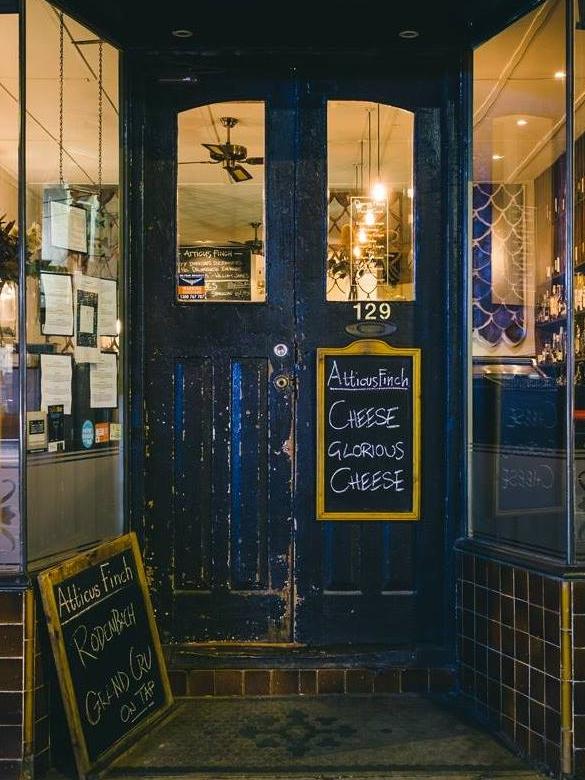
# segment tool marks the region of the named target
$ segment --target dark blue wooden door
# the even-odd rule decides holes
[[[447,379],[445,242],[441,192],[445,182],[441,146],[441,112],[428,87],[406,83],[346,81],[308,83],[299,98],[299,144],[296,171],[296,231],[295,235],[297,372],[296,449],[298,460],[294,510],[296,521],[296,590],[295,637],[302,642],[325,645],[345,644],[414,647],[430,643],[441,644],[445,637],[445,589],[450,574],[445,571],[445,508],[448,497],[447,458],[442,454],[446,445],[446,387]],[[395,332],[385,339],[394,347],[417,347],[422,349],[422,511],[418,521],[315,521],[315,434],[316,406],[315,356],[317,347],[344,347],[357,338],[349,332],[356,323],[356,312],[350,303],[326,301],[321,262],[327,243],[326,100],[363,100],[397,105],[414,112],[414,148],[416,297],[414,301],[390,301]]]
[[[445,573],[445,533],[450,474],[447,457],[447,290],[445,238],[449,225],[442,199],[452,179],[447,176],[442,135],[447,127],[441,109],[443,94],[434,82],[423,79],[398,86],[388,81],[309,82],[291,78],[252,86],[214,78],[194,96],[155,94],[147,104],[144,171],[145,404],[147,425],[145,451],[145,554],[160,621],[167,638],[177,641],[258,641],[399,646],[442,643],[445,637],[446,590],[451,575]],[[401,106],[415,113],[416,259],[416,301],[392,304],[392,322],[398,327],[389,343],[422,348],[423,404],[423,453],[423,457],[421,518],[415,522],[318,522],[315,518],[315,356],[317,347],[347,345],[356,338],[347,331],[357,316],[350,302],[326,302],[324,265],[327,249],[327,99],[380,101]],[[256,305],[232,303],[179,306],[175,303],[176,114],[188,106],[232,99],[266,100],[266,211],[267,303]],[[274,347],[285,344],[288,354],[279,358]]]

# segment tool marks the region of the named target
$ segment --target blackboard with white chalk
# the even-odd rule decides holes
[[[136,537],[131,533],[87,551],[39,574],[39,582],[65,708],[80,777],[106,761],[165,713],[172,704],[172,696],[151,605]]]
[[[382,341],[366,339],[354,342],[345,348],[320,348],[317,354],[317,520],[415,520],[420,516],[420,349],[395,349]]]

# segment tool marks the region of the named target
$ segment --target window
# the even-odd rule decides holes
[[[25,353],[27,394],[27,478],[28,554],[31,561],[118,534],[123,529],[123,464],[121,435],[123,416],[120,345],[123,316],[120,304],[123,281],[119,244],[118,52],[90,32],[43,0],[27,0],[26,120],[27,348]]]
[[[567,351],[573,349],[573,339],[567,336],[567,314],[572,302],[567,299],[567,179],[565,104],[565,12],[562,0],[549,0],[477,49],[474,54],[472,224],[472,306],[473,404],[471,510],[474,535],[560,555],[566,550],[567,384]]]
[[[178,121],[178,182],[177,205],[178,216],[176,298],[181,304],[214,303],[260,303],[266,301],[266,286],[264,244],[264,191],[265,105],[262,101],[220,103],[194,108],[180,113]]]
[[[329,101],[328,106],[328,237],[326,283],[327,301],[384,300],[414,300],[413,212],[413,149],[414,115],[410,112],[396,107],[366,101]]]

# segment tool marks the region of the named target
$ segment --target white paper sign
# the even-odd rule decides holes
[[[117,406],[117,356],[113,353],[101,353],[100,362],[90,365],[90,408],[112,408]]]
[[[101,278],[79,274],[75,279],[75,350],[74,355],[77,363],[97,363],[100,358],[98,323],[99,323]]]
[[[72,361],[70,356],[64,355],[40,354],[41,366],[41,410],[46,412],[50,405],[62,404],[64,408],[64,414],[71,414],[72,392]]]
[[[79,333],[92,334],[95,330],[94,317],[95,311],[93,307],[81,304],[79,308]]]
[[[51,242],[53,246],[77,252],[87,253],[87,211],[82,207],[78,207],[56,201],[50,201]]]
[[[43,334],[58,335],[73,335],[73,297],[71,277],[67,274],[54,274],[40,273],[41,289],[44,295],[45,317],[42,329]]]
[[[105,279],[101,279],[99,295],[99,307],[98,332],[100,336],[117,336],[117,284],[115,280]]]

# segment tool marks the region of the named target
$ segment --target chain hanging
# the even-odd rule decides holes
[[[103,155],[103,43],[101,39],[99,42],[98,67],[98,203],[100,209],[102,204],[102,177]]]
[[[64,183],[63,168],[63,148],[64,126],[64,19],[63,12],[60,12],[59,17],[59,182],[62,187]]]

